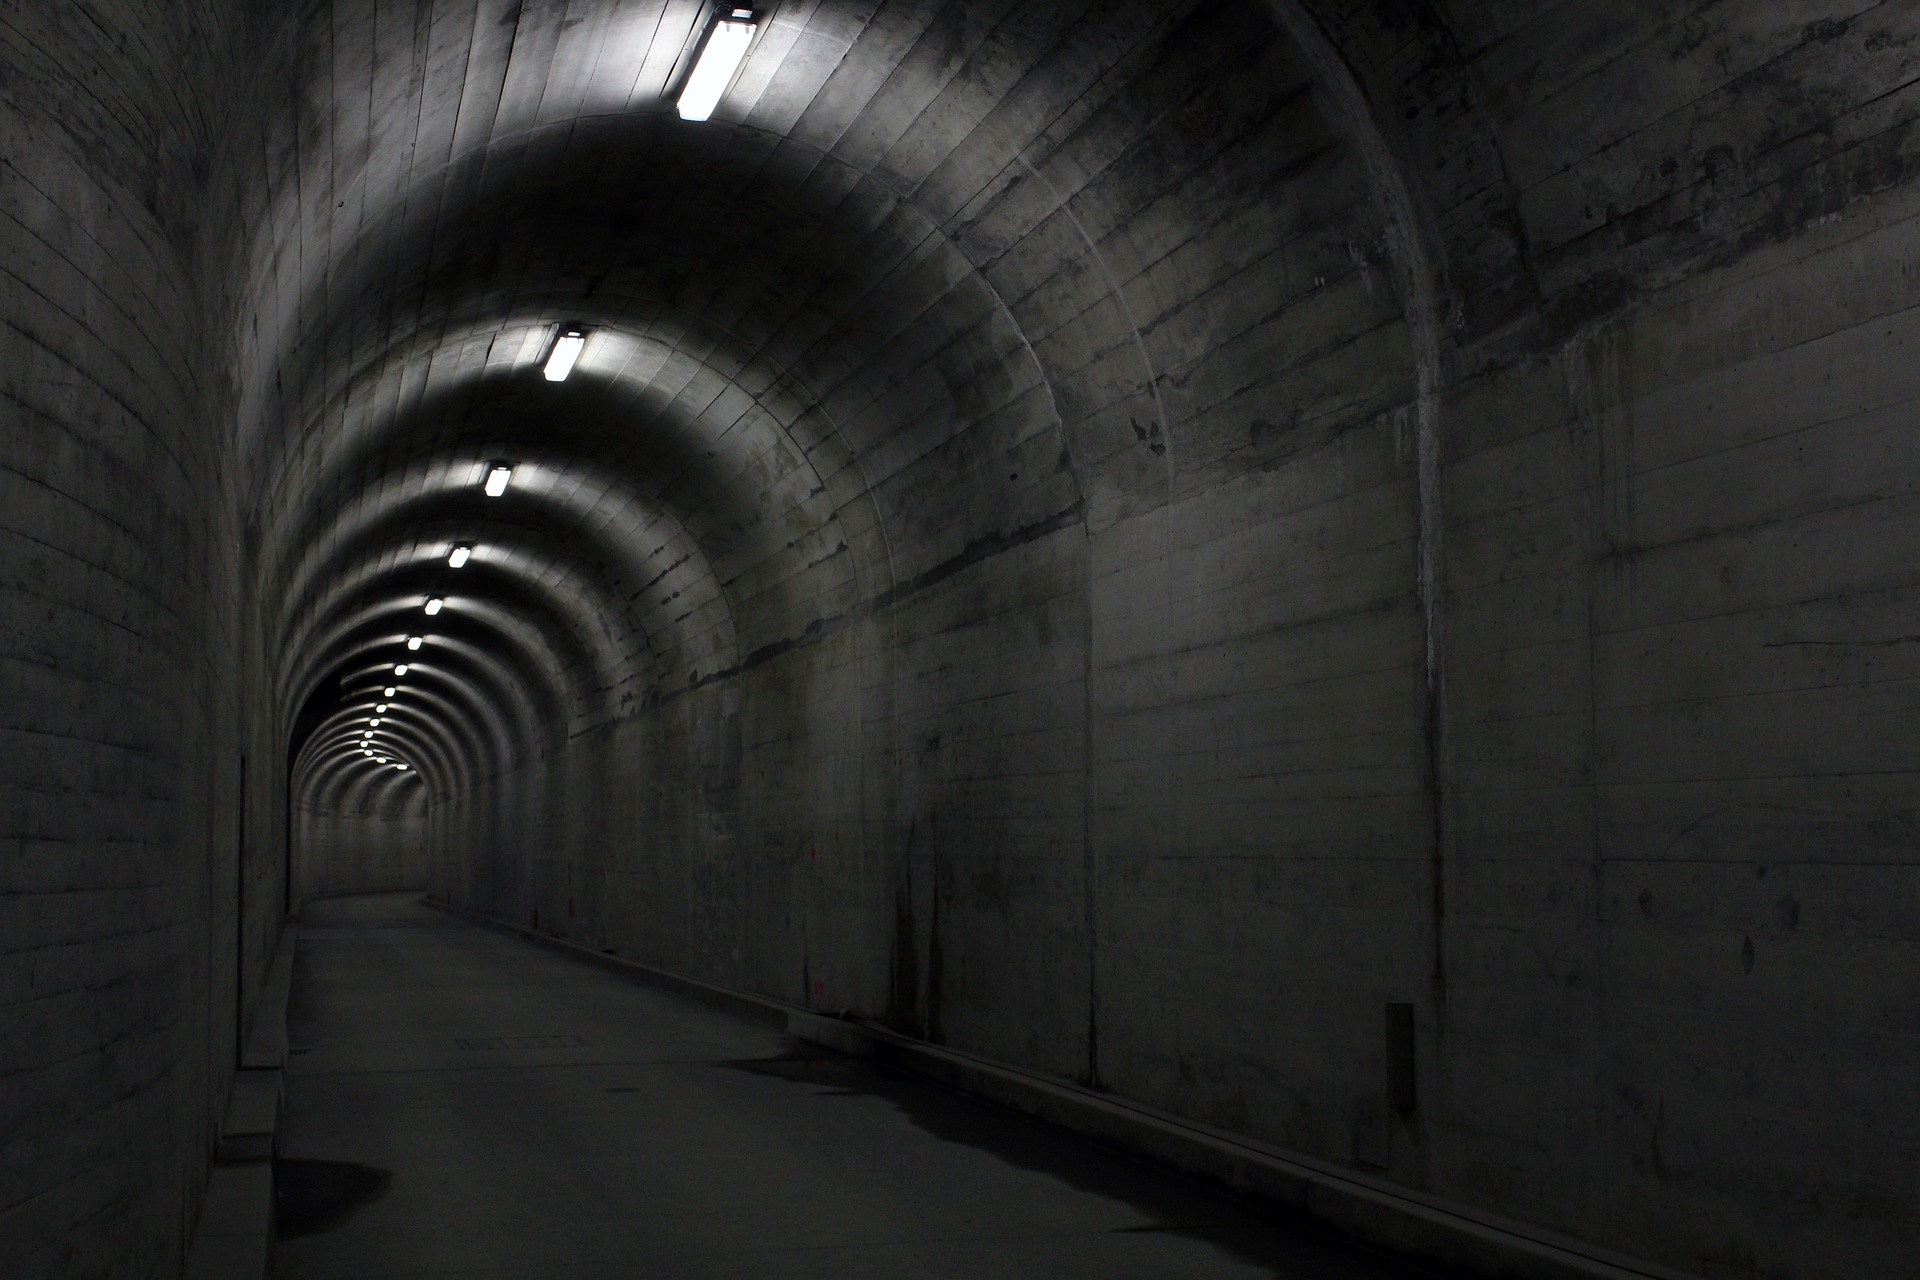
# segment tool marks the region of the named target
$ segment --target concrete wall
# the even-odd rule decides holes
[[[1915,471],[1895,424],[1912,416],[1914,13],[1898,6],[1748,6],[1706,15],[1600,9],[1566,22],[1492,10],[1454,21],[1454,120],[1476,119],[1495,141],[1516,219],[1475,229],[1464,187],[1490,177],[1464,127],[1450,149],[1414,149],[1443,247],[1457,297],[1452,385],[1440,435],[1444,532],[1444,988],[1430,1176],[1480,1199],[1712,1275],[1851,1275],[1904,1269],[1919,1210],[1911,1190],[1917,1116],[1891,1065],[1913,1051],[1915,851],[1915,787],[1904,652],[1914,577],[1904,552]],[[1389,72],[1372,80],[1382,97],[1408,92]]]
[[[212,335],[198,322],[219,303],[198,247],[219,222],[207,187],[212,134],[239,25],[229,5],[124,3],[10,5],[0,28],[0,1011],[0,1266],[9,1277],[162,1276],[177,1272],[196,1213],[234,1055],[239,1016],[277,934],[281,894],[274,804],[272,731],[244,727],[250,654],[238,587],[244,553],[226,438],[215,426],[230,410]]]
[[[1906,197],[1668,293],[1541,360],[1486,373],[1464,391],[1448,461],[1447,882],[1447,1129],[1496,1159],[1446,1159],[1470,1194],[1496,1196],[1543,1217],[1549,1197],[1584,1203],[1586,1219],[1637,1231],[1708,1274],[1848,1275],[1875,1271],[1913,1236],[1910,1164],[1916,1120],[1896,1063],[1911,1053],[1915,882],[1910,674],[1902,658],[1915,583],[1902,542],[1913,482],[1901,427],[1912,413],[1910,281],[1911,207]]]

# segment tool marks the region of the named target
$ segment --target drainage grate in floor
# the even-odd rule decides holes
[[[461,1038],[454,1041],[460,1050],[475,1051],[510,1049],[547,1049],[588,1047],[588,1041],[581,1037],[572,1035],[479,1038]]]

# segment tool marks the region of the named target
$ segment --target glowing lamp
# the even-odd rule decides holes
[[[678,114],[684,121],[703,121],[709,119],[730,84],[753,38],[756,26],[751,9],[728,7],[711,30],[677,101]]]
[[[569,326],[562,330],[544,367],[544,377],[551,382],[562,382],[568,377],[583,350],[586,340],[585,332],[581,328]]]

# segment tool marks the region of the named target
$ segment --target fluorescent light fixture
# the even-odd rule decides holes
[[[471,555],[471,547],[465,544],[453,546],[448,558],[449,567],[456,569],[463,567],[468,561]]]
[[[409,651],[416,651],[420,649],[423,643],[423,637],[416,635],[412,635],[407,638],[406,646]]]
[[[390,760],[386,757],[381,757],[375,756],[378,763],[386,764]]]
[[[381,703],[376,706],[375,711],[378,713],[384,714],[388,709],[388,704]]]
[[[384,689],[384,697],[391,698],[396,695],[397,691],[396,687],[388,687]]]
[[[575,326],[567,326],[562,328],[544,368],[545,379],[551,382],[560,382],[566,380],[576,363],[585,345],[586,335],[584,330]]]
[[[428,600],[425,607],[425,613],[429,616],[437,615],[441,611],[444,606],[444,599],[436,597]]]
[[[371,750],[367,749],[363,749],[363,755],[370,757],[373,757],[375,753]]]
[[[378,726],[382,721],[378,718],[371,718],[368,723],[373,726]]]
[[[410,767],[405,763],[398,763],[394,766],[399,770],[404,771]]]
[[[408,671],[408,664],[402,663],[394,666],[394,674],[397,676],[404,676]]]
[[[485,494],[490,497],[499,497],[504,493],[512,477],[512,468],[506,464],[492,466],[485,481]]]
[[[703,121],[709,119],[730,84],[754,36],[755,24],[751,10],[728,6],[709,32],[696,63],[677,100],[678,115],[685,121]]]

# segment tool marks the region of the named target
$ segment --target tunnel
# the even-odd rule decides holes
[[[290,1238],[336,1043],[353,981],[365,1038],[438,1036],[424,1067],[700,1041],[760,1100],[813,1068],[938,1133],[1032,1125],[1354,1261],[1253,1274],[1543,1276],[1836,1280],[1920,1275],[1920,434],[1920,9],[1902,0],[1515,3],[1499,0],[19,0],[0,12],[0,1272],[25,1279],[238,1275],[277,1249],[290,1276],[327,1232]],[[522,1005],[579,1013],[458,1029],[399,986],[459,970],[455,945],[539,987]],[[1109,1274],[1195,1274],[1169,1230],[1132,1224],[1088,1254]],[[993,1260],[822,1262],[803,1274],[1070,1274],[1013,1246]],[[834,1169],[867,1141],[878,1194],[913,1161],[857,1125],[818,1140]],[[718,1160],[720,1136],[687,1122],[688,1160]]]

